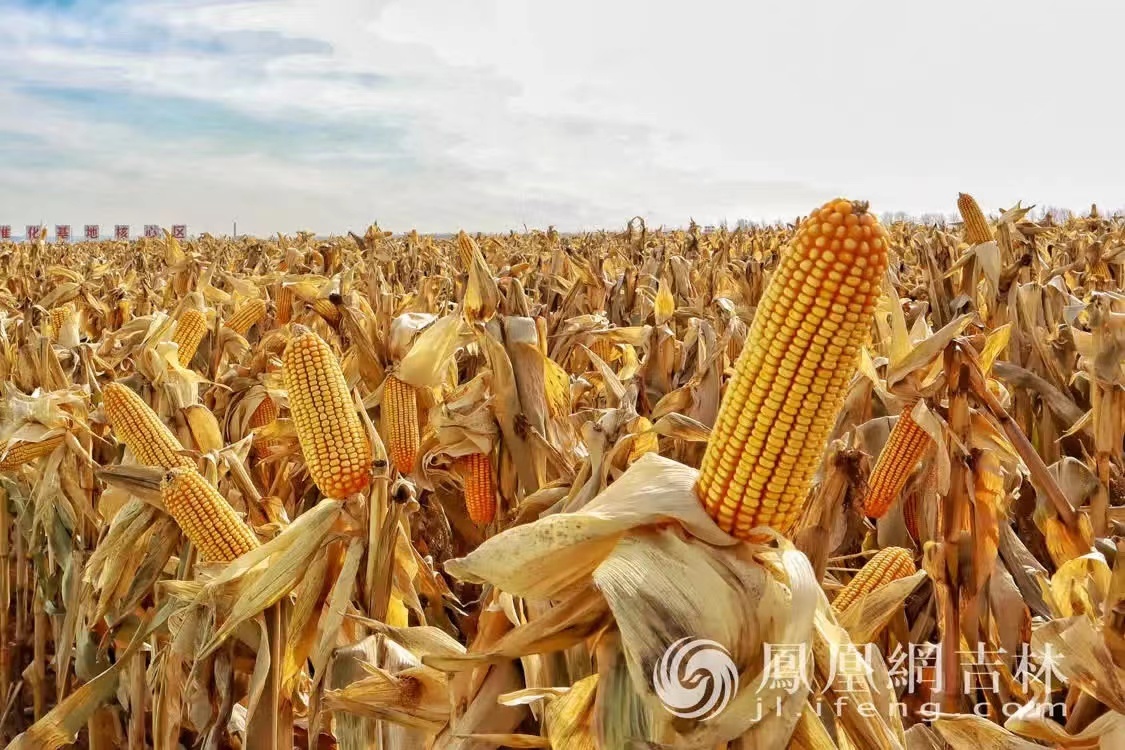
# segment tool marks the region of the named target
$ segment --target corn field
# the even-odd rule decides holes
[[[1034,221],[1020,204],[988,217],[967,193],[953,199],[963,223],[881,223],[867,203],[835,198],[786,226],[655,231],[637,216],[616,232],[433,236],[369,230],[326,239],[311,235],[0,245],[0,738],[10,748],[450,750],[476,748],[642,748],[903,750],[1125,748],[1125,221],[1098,214]]]

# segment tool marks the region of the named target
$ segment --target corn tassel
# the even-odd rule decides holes
[[[914,399],[906,404],[889,436],[886,444],[880,454],[869,480],[863,508],[866,515],[873,518],[881,518],[900,495],[913,469],[922,458],[932,442],[929,436],[911,417],[911,412],[918,399]]]
[[[402,474],[409,474],[413,469],[420,441],[419,435],[417,394],[414,387],[391,375],[385,378],[382,411],[382,423],[387,450],[396,469]]]
[[[896,547],[888,547],[875,554],[837,595],[831,604],[836,613],[842,613],[860,598],[896,580],[908,577],[916,572],[912,553],[907,549]]]
[[[768,285],[721,403],[719,414],[704,454],[697,491],[708,513],[724,531],[745,539],[753,528],[767,525],[783,535],[789,533],[800,516],[815,470],[857,364],[859,350],[868,336],[887,260],[887,234],[865,205],[840,199],[827,203],[805,220]]]
[[[192,468],[169,469],[161,485],[161,498],[166,511],[172,516],[187,537],[198,549],[203,560],[209,562],[228,562],[259,546],[256,536],[225,499],[203,476]]]
[[[329,497],[343,498],[366,489],[369,484],[373,458],[371,446],[350,395],[339,362],[326,342],[310,330],[301,328],[283,353],[283,379],[288,393],[289,407],[309,472],[317,486]]]

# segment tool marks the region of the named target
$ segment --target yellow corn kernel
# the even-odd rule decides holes
[[[465,502],[469,517],[475,524],[488,524],[495,518],[497,504],[490,457],[482,452],[457,457],[456,464],[464,484]]]
[[[911,417],[911,412],[918,399],[913,399],[906,404],[889,436],[886,444],[880,453],[869,480],[863,507],[866,515],[873,518],[882,518],[902,491],[913,469],[923,457],[932,442],[929,436]]]
[[[783,535],[790,532],[800,516],[816,468],[858,362],[859,351],[868,337],[887,262],[887,234],[865,204],[836,199],[825,204],[801,223],[762,297],[732,378],[728,384],[702,462],[697,491],[704,506],[720,528],[739,538],[750,538],[753,527],[768,526]]]
[[[326,342],[309,329],[297,326],[297,332],[282,356],[283,379],[288,392],[289,408],[310,475],[323,493],[329,497],[342,498],[365,489],[369,484],[373,458],[372,449],[349,393],[339,362]]]
[[[417,395],[414,387],[391,375],[385,378],[382,408],[382,427],[387,449],[395,468],[402,474],[409,474],[413,469],[420,441],[419,433]]]
[[[9,471],[36,459],[51,454],[65,439],[65,434],[59,434],[38,442],[17,441],[13,444],[7,443],[0,444],[0,472]]]
[[[842,613],[861,597],[894,581],[913,575],[916,571],[912,553],[907,549],[896,547],[889,547],[881,550],[872,557],[837,595],[831,604],[836,613]]]
[[[183,449],[176,437],[139,395],[120,383],[109,383],[103,389],[104,408],[107,419],[115,434],[132,452],[141,464],[165,468],[184,467],[194,467],[194,461],[180,453]]]
[[[171,340],[178,345],[178,360],[181,366],[188,367],[195,353],[207,330],[206,320],[201,312],[192,308],[183,313],[177,323]]]
[[[267,308],[266,302],[261,299],[254,299],[247,302],[239,308],[235,312],[226,322],[226,326],[240,335],[245,335],[251,327],[259,322],[264,318]]]
[[[959,193],[957,203],[959,212],[962,218],[964,227],[964,239],[970,246],[984,243],[993,240],[993,234],[982,211],[974,198],[970,194]]]
[[[259,546],[256,536],[225,499],[201,474],[191,468],[175,468],[167,472],[161,485],[161,498],[166,511],[172,516],[188,538],[199,550],[201,559],[208,562],[229,562]]]

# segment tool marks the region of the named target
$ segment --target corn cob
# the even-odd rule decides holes
[[[167,512],[172,516],[188,538],[199,550],[202,560],[210,562],[228,562],[259,546],[258,540],[252,531],[217,490],[199,472],[189,468],[175,468],[167,472],[161,485],[161,498]]]
[[[283,379],[288,392],[290,410],[310,475],[322,492],[331,497],[342,498],[365,489],[369,485],[372,460],[372,449],[349,393],[340,364],[327,343],[310,330],[300,327],[283,354]]]
[[[606,337],[599,337],[594,339],[590,348],[592,352],[607,364],[612,362],[617,354],[617,350],[613,343]]]
[[[49,455],[64,441],[66,435],[60,434],[38,442],[19,441],[12,445],[6,443],[0,445],[0,472],[9,471],[38,458]]]
[[[395,467],[401,474],[409,474],[413,468],[420,442],[418,423],[417,394],[414,387],[389,374],[384,381],[384,393],[382,411],[382,423],[388,451]]]
[[[284,325],[290,321],[292,313],[293,295],[292,289],[284,286],[280,286],[277,293],[277,324]]]
[[[249,420],[249,427],[252,431],[273,423],[276,419],[279,412],[277,404],[272,397],[267,395],[258,405]],[[254,452],[259,458],[269,453],[271,447],[280,443],[277,439],[255,437],[251,444]]]
[[[457,458],[456,464],[464,483],[465,502],[469,517],[475,524],[488,524],[495,518],[497,504],[490,459],[488,455],[483,453],[474,453]]]
[[[653,430],[654,424],[644,416],[638,416],[632,426],[631,431],[634,436],[628,460],[630,464],[636,461],[646,453],[659,453],[659,438]]]
[[[913,575],[916,571],[911,551],[897,547],[889,547],[881,550],[872,557],[837,595],[831,604],[836,613],[842,613],[859,598],[892,582]]]
[[[178,345],[178,360],[181,366],[187,367],[194,356],[196,351],[206,332],[207,325],[203,314],[197,310],[189,309],[183,313],[177,323],[171,340]]]
[[[251,327],[262,320],[266,313],[266,302],[260,298],[249,301],[235,311],[231,318],[226,322],[226,326],[240,335],[245,335]]]
[[[328,298],[319,298],[313,301],[312,306],[315,312],[319,314],[323,319],[333,326],[337,325],[340,319],[340,312],[336,305]]]
[[[911,412],[917,402],[916,397],[906,404],[889,436],[886,444],[880,454],[869,480],[863,508],[866,515],[873,518],[882,518],[903,490],[911,473],[932,442],[928,435],[911,417]]]
[[[755,526],[767,526],[787,535],[801,514],[814,471],[856,366],[859,350],[867,338],[887,261],[887,234],[864,204],[838,199],[825,204],[801,224],[792,243],[770,281],[728,385],[702,462],[697,491],[706,509],[722,530],[744,539]]]
[[[275,421],[279,413],[277,404],[271,397],[267,396],[259,403],[251,417],[249,425],[251,429],[259,428],[267,425]]]
[[[974,198],[970,194],[959,193],[957,204],[964,226],[964,236],[966,243],[971,246],[991,241],[993,236],[982,211]]]
[[[178,440],[141,397],[127,387],[118,383],[109,383],[103,389],[104,407],[107,418],[117,437],[122,440],[142,464],[170,469],[176,467],[194,467],[194,462],[180,453],[183,449]]]
[[[50,309],[48,312],[48,324],[51,337],[56,337],[65,324],[74,315],[74,308],[68,304]]]

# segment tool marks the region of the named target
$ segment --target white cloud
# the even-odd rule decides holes
[[[654,223],[791,217],[838,193],[871,199],[875,210],[950,211],[958,190],[971,190],[990,210],[1015,203],[1125,206],[1124,156],[1095,146],[1112,143],[1119,108],[1098,82],[1119,57],[1113,37],[1125,11],[1105,3],[1096,24],[1085,8],[1003,0],[985,5],[959,0],[925,7],[891,2],[690,3],[573,0],[567,4],[438,0],[213,2],[157,0],[77,18],[72,14],[12,11],[17,43],[0,50],[0,66],[15,73],[0,87],[0,105],[15,101],[25,83],[174,97],[324,132],[313,147],[294,141],[288,153],[225,154],[220,134],[170,135],[129,125],[68,121],[65,103],[40,104],[31,118],[1,116],[0,133],[29,128],[64,154],[80,156],[105,178],[78,181],[101,186],[95,199],[75,190],[0,187],[4,210],[69,215],[86,211],[133,212],[137,224],[173,212],[198,228],[221,232],[234,212],[246,231],[355,229],[373,218],[394,229],[503,229],[521,224],[578,227],[619,225],[638,212]],[[368,126],[388,139],[351,137]]]

